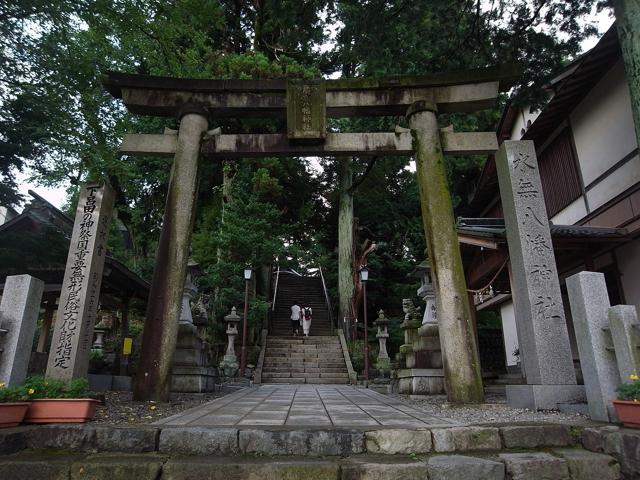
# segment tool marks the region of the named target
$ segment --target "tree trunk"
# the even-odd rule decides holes
[[[350,190],[353,180],[352,160],[347,157],[339,159],[339,181],[340,193],[338,227],[338,274],[339,308],[338,323],[342,322],[347,319],[345,326],[345,336],[349,337],[351,317],[351,305],[354,287],[352,274],[353,250],[353,221],[354,217],[353,206],[353,194]]]
[[[637,0],[614,0],[614,7],[617,24],[618,34],[626,70],[630,92],[632,109],[636,132],[636,138],[640,146],[640,2]]]
[[[231,165],[229,161],[225,160],[222,161],[223,179],[221,205],[221,215],[219,232],[223,231],[222,230],[225,218],[226,206],[232,199],[232,183],[233,177],[231,173]],[[211,315],[212,321],[215,322],[217,317],[216,307],[220,292],[220,288],[217,284],[214,288]],[[220,263],[225,252],[218,246],[216,252],[217,262]]]

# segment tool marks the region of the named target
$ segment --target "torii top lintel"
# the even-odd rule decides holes
[[[511,64],[480,69],[416,76],[401,76],[378,78],[354,78],[322,81],[326,96],[326,116],[332,117],[404,115],[410,105],[419,100],[427,100],[437,104],[439,112],[467,112],[490,108],[494,103],[498,93],[509,89],[520,74],[518,67]],[[205,80],[139,75],[109,71],[103,81],[106,89],[116,98],[121,98],[128,109],[133,113],[156,116],[177,116],[185,104],[196,104],[205,108],[213,118],[246,117],[285,117],[287,112],[287,80]]]

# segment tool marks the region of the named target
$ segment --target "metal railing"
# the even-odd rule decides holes
[[[335,328],[331,303],[324,277],[321,266],[319,268],[319,272],[322,284],[326,302],[331,329],[331,334],[333,334]]]
[[[276,279],[275,281],[273,297],[272,306],[272,312],[275,311],[275,304],[277,295],[277,291],[279,279],[280,272],[280,268],[278,265],[277,270]]]

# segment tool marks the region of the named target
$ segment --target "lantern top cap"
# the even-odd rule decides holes
[[[236,306],[232,307],[231,312],[230,314],[224,317],[224,320],[227,322],[239,322],[240,318],[237,314],[236,311]]]
[[[363,265],[359,270],[360,277],[361,281],[365,282],[368,281],[369,277],[369,271],[366,265]]]

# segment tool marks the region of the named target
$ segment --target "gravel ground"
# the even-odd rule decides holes
[[[503,395],[487,394],[485,404],[470,406],[460,406],[448,404],[445,395],[422,396],[390,394],[394,397],[428,412],[433,415],[469,424],[542,422],[572,424],[587,424],[591,422],[589,418],[583,415],[557,412],[558,411],[545,411],[541,412],[524,409],[513,408],[506,405],[506,399]]]
[[[201,394],[172,394],[170,401],[165,403],[149,401],[144,402],[132,401],[132,392],[117,392],[109,391],[104,393],[104,402],[97,407],[96,413],[92,422],[101,424],[122,425],[148,424],[220,397],[226,395],[229,391]]]

